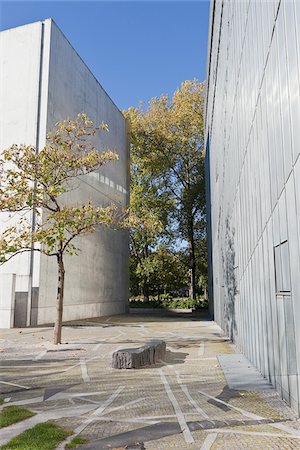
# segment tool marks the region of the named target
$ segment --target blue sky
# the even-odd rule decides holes
[[[205,79],[205,75],[209,6],[209,1],[148,1],[106,1],[80,2],[64,1],[43,2],[10,1],[1,3],[0,28],[5,29],[52,17],[102,85],[120,109],[127,109],[130,105],[137,106],[140,101],[147,102],[151,97],[166,93],[171,94],[183,80],[196,78],[201,81]]]

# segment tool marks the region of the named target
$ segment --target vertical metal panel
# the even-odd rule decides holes
[[[292,151],[293,155],[292,158],[294,163],[299,154],[300,148],[300,131],[299,127],[300,119],[300,103],[299,66],[300,68],[297,52],[297,40],[294,3],[292,2],[285,2],[284,6],[285,10],[285,30],[287,54],[287,66],[289,82],[290,113],[290,117],[292,138]],[[298,9],[300,6],[298,3]]]
[[[296,407],[298,402],[298,385],[297,387],[298,380],[296,352],[295,333],[294,314],[293,310],[293,306],[291,296],[286,296],[284,299],[284,305],[285,327],[286,338],[287,356],[287,370],[289,386],[289,391],[288,389],[289,396],[288,400],[290,404]]]
[[[289,395],[288,372],[288,364],[287,345],[286,338],[285,315],[285,300],[283,296],[278,295],[277,298],[278,323],[279,348],[280,362],[279,366],[279,370],[277,374],[278,384],[279,384],[282,396],[286,401],[289,401]]]
[[[274,257],[273,250],[274,242],[272,226],[271,222],[268,222],[267,227],[268,248],[269,270],[268,274],[269,276],[270,305],[268,315],[271,320],[272,327],[273,345],[274,366],[273,377],[273,382],[276,388],[278,384],[279,362],[279,351],[278,330],[277,309],[277,305],[275,293],[275,276]]]
[[[271,217],[272,222],[273,226],[273,231],[274,247],[277,245],[279,245],[281,241],[280,234],[280,227],[279,222],[280,224],[279,217],[279,206],[277,202],[275,209],[274,207],[273,213]]]
[[[262,237],[263,245],[263,253],[264,269],[262,274],[264,283],[265,312],[266,334],[266,346],[265,353],[268,359],[268,374],[267,374],[269,381],[274,382],[274,352],[273,348],[274,342],[273,338],[272,317],[272,310],[270,286],[270,277],[269,275],[270,271],[268,255],[269,253],[269,247],[268,232],[267,227],[264,232]]]
[[[299,183],[300,169],[298,162],[294,169],[295,173],[290,177],[286,185],[287,211],[288,237],[290,244],[289,248],[290,256],[291,278],[291,287],[293,306],[294,324],[300,324],[300,285],[299,281],[300,265],[299,229],[298,231],[299,221],[300,205],[296,201],[296,195],[295,188],[299,187]],[[300,368],[300,326],[295,326],[295,339],[297,368]],[[296,397],[299,405],[300,393],[299,391],[300,387],[300,378],[297,370],[298,394]],[[296,396],[293,393],[293,398]]]
[[[214,279],[216,320],[226,330],[232,318],[225,315],[230,297],[228,290],[225,265],[229,230],[234,230],[232,237],[238,269],[231,275],[237,277],[239,296],[236,300],[236,329],[234,338],[238,345],[265,375],[281,390],[284,397],[297,410],[299,401],[300,327],[293,327],[293,323],[300,323],[300,285],[299,281],[300,265],[300,163],[298,157],[300,150],[300,5],[296,0],[289,2],[275,0],[265,2],[250,0],[246,2],[223,2],[223,22],[220,2],[215,2],[217,12],[216,25],[213,29],[216,38],[220,36],[220,53],[215,42],[211,49],[212,68],[216,67],[218,60],[218,77],[214,76],[208,91],[209,116],[207,125],[211,140],[210,155],[212,209],[212,243],[215,275]],[[275,284],[274,249],[278,245],[279,268],[277,275],[282,290],[291,291],[289,295],[276,295]]]

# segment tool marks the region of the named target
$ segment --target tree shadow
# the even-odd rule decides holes
[[[234,342],[237,331],[236,319],[235,302],[237,293],[236,264],[236,258],[234,241],[235,231],[230,225],[229,218],[226,219],[225,241],[225,245],[222,252],[223,271],[224,289],[224,306],[225,332]]]
[[[137,308],[138,312],[123,315],[109,316],[109,321],[106,321],[107,317],[99,317],[67,321],[63,323],[63,327],[76,328],[91,327],[108,328],[121,327],[140,328],[140,322],[145,323],[170,321],[174,322],[189,321],[210,321],[212,320],[208,309],[193,310],[192,312],[175,312],[168,309],[154,309],[150,312],[143,311],[143,308]]]

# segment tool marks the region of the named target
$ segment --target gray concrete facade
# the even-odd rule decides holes
[[[206,134],[206,147],[208,202],[208,224],[210,271],[210,296],[215,320],[266,378],[280,391],[283,398],[299,413],[300,321],[300,78],[300,3],[296,1],[227,1],[211,1],[210,28],[207,71]]]
[[[106,206],[113,202],[123,207],[129,203],[129,149],[127,124],[122,114],[56,25],[51,19],[0,32],[0,148],[4,149],[15,143],[33,145],[40,149],[45,145],[47,132],[51,130],[57,122],[68,117],[74,117],[79,113],[84,112],[97,124],[104,122],[109,125],[109,132],[99,134],[95,143],[100,150],[113,149],[119,154],[119,160],[108,164],[95,172],[77,180],[77,189],[66,195],[65,201],[70,204],[91,200],[96,204]],[[92,234],[84,237],[77,241],[81,251],[78,256],[66,258],[66,281],[64,311],[64,320],[69,320],[122,313],[126,311],[128,295],[128,268],[129,248],[127,231],[99,230]],[[57,269],[55,259],[36,253],[26,253],[16,257],[0,268],[0,277],[5,274],[5,283],[9,279],[6,274],[16,274],[11,278],[15,290],[14,315],[14,325],[20,326],[46,323],[54,321],[57,283]],[[0,232],[14,219],[7,214],[1,214]],[[12,325],[11,313],[6,312],[6,318],[0,321],[0,326],[4,327]],[[0,293],[0,306],[5,312],[7,307],[2,300],[4,294]]]

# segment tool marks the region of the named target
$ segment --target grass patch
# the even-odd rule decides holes
[[[79,446],[89,442],[89,439],[84,438],[77,436],[76,435],[65,447],[65,449],[73,449],[79,447]]]
[[[0,404],[1,406],[4,402],[4,399],[0,397]]]
[[[25,431],[19,435],[14,438],[9,442],[3,446],[0,447],[1,450],[53,450],[63,441],[69,436],[73,433],[72,431],[59,427],[53,423],[49,421],[50,422],[41,423],[36,425],[32,428]]]
[[[35,415],[35,413],[34,413],[29,410],[22,407],[11,405],[13,406],[8,406],[2,409],[0,413],[0,428],[6,427],[12,424],[22,421]]]

